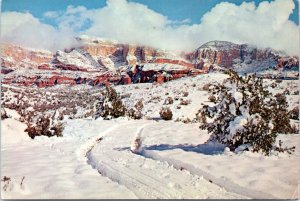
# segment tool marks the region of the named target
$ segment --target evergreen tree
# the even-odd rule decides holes
[[[262,78],[255,77],[255,74],[241,77],[235,72],[230,70],[226,73],[230,76],[221,84],[214,85],[209,88],[210,93],[216,97],[215,105],[213,106],[204,105],[202,109],[200,109],[197,115],[197,118],[201,123],[200,129],[207,129],[211,135],[209,141],[217,141],[227,145],[231,150],[235,150],[238,147],[256,152],[262,151],[266,154],[269,154],[275,143],[278,131],[283,131],[278,128],[281,124],[280,119],[278,119],[283,117],[275,113],[279,111],[281,115],[286,115],[286,110],[287,106],[286,101],[281,99],[278,96],[276,99],[272,98],[270,92],[264,88]],[[289,122],[285,118],[284,122],[288,128]]]
[[[286,96],[283,94],[278,93],[278,94],[275,95],[275,99],[273,99],[271,103],[272,107],[273,115],[273,124],[274,126],[273,131],[279,133],[289,133],[293,132],[290,122],[290,116],[288,110],[288,104],[286,100]]]
[[[106,86],[106,89],[101,95],[98,102],[95,105],[95,116],[96,120],[98,117],[103,117],[104,119],[117,118],[125,115],[126,109],[124,105],[120,96],[112,86]]]

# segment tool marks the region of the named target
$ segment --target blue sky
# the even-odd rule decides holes
[[[190,24],[199,23],[201,16],[207,12],[217,4],[221,2],[220,0],[128,0],[132,2],[137,2],[145,5],[149,7],[149,8],[166,16],[171,20],[179,20],[190,19]],[[8,11],[29,12],[34,16],[38,18],[42,21],[50,24],[55,25],[54,21],[43,17],[43,14],[48,11],[58,11],[65,10],[68,5],[79,6],[83,6],[88,9],[103,8],[106,4],[106,0],[2,0],[2,12]],[[299,24],[299,3],[297,0],[293,0],[296,6],[293,13],[289,19]],[[249,2],[254,1],[252,0],[225,0],[229,2],[239,5],[243,2]],[[257,5],[261,0],[254,0],[255,4]]]

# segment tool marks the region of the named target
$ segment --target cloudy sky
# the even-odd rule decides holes
[[[299,3],[295,0],[250,1],[234,0],[221,1],[215,0],[100,0],[2,0],[1,31],[2,40],[36,48],[46,48],[54,51],[75,45],[74,36],[87,35],[116,40],[123,43],[133,43],[151,46],[159,48],[181,51],[191,51],[208,41],[215,40],[225,40],[240,43],[247,43],[262,47],[271,47],[278,50],[282,50],[291,55],[298,54],[299,46],[299,31],[298,27]]]

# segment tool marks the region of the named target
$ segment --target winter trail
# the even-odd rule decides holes
[[[102,139],[97,141],[95,136],[93,144],[91,140],[89,144],[84,147],[91,147],[87,149],[82,150],[88,150],[86,155],[88,159],[88,163],[102,175],[119,184],[124,186],[137,196],[139,198],[182,198],[200,198],[204,199],[213,198],[224,198],[224,197],[233,199],[246,197],[233,193],[229,192],[218,186],[206,180],[202,176],[192,175],[189,171],[177,169],[165,162],[158,161],[135,154],[130,151],[130,145],[135,136],[141,136],[143,139],[143,132],[147,126],[151,124],[138,121],[137,122],[124,125],[115,126],[103,133],[102,134]]]

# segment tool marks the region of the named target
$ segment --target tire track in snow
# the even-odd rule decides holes
[[[118,124],[111,127],[106,130],[98,135],[95,136],[90,139],[81,146],[77,151],[77,155],[79,159],[81,159],[85,160],[85,156],[86,158],[87,157],[89,152],[93,149],[93,147],[103,139],[103,137],[111,132],[115,129],[119,128],[119,127],[128,125],[133,123],[124,123],[122,124]],[[82,157],[83,155],[84,157]]]
[[[131,153],[128,146],[128,148],[119,149],[125,145],[130,145],[131,140],[137,135],[142,133],[143,129],[150,124],[145,124],[138,128],[134,127],[136,123],[127,123],[126,128],[120,127],[125,125],[117,125],[106,131],[100,136],[104,136],[99,144],[95,141],[97,137],[93,138],[94,142],[89,143],[89,149],[82,149],[86,151],[86,156],[88,159],[88,164],[97,169],[100,174],[124,186],[132,192],[139,198],[215,198],[245,198],[245,197],[237,194],[228,192],[216,185],[208,181],[197,175],[193,175],[188,171],[182,171],[177,169],[165,162],[162,162]]]
[[[143,154],[144,157],[149,158],[163,162],[165,162],[177,169],[181,169],[182,168],[188,171],[192,174],[195,175],[199,175],[203,176],[207,180],[211,181],[217,185],[225,188],[226,190],[237,194],[244,195],[250,198],[257,199],[278,199],[270,194],[259,191],[249,189],[241,186],[231,181],[226,178],[218,178],[203,170],[195,167],[192,165],[187,164],[183,162],[173,159],[166,157],[158,155],[160,154],[153,153],[153,151],[144,150],[142,154]]]
[[[88,158],[90,162],[89,163],[94,168],[98,169],[99,173],[103,175],[120,184],[121,184],[125,185],[128,189],[128,186],[132,187],[135,189],[131,189],[133,193],[139,197],[142,197],[146,195],[146,196],[154,198],[169,198],[168,194],[165,194],[165,190],[160,186],[156,186],[158,185],[156,184],[161,182],[155,178],[151,177],[147,174],[143,174],[143,172],[134,170],[134,172],[128,169],[125,170],[127,171],[123,171],[117,168],[119,164],[115,162],[114,161],[110,161],[109,163],[102,161],[97,165],[93,164],[93,158],[90,154],[90,152],[89,152],[87,153],[89,154]],[[143,130],[148,124],[141,126],[137,131],[135,135],[136,136],[141,136]],[[147,183],[144,182],[140,180],[137,180],[136,177],[145,178],[146,178]],[[152,188],[151,192],[150,190],[149,192],[149,184]],[[131,171],[131,174],[126,173]],[[110,172],[112,172],[115,174],[110,174]],[[92,150],[95,145],[90,149]],[[115,165],[111,165],[114,164],[115,163]]]
[[[113,126],[96,136],[95,136],[82,145],[77,151],[77,158],[80,160],[86,160],[87,157],[87,164],[92,166],[95,169],[97,169],[93,164],[91,159],[90,158],[90,154],[92,150],[96,145],[102,141],[105,136],[109,134],[116,129],[120,127],[125,126],[132,124],[132,123],[127,122],[125,123],[118,124]],[[99,170],[98,168],[98,172],[98,173],[103,176],[104,176]],[[124,187],[130,191],[125,185]]]
[[[100,138],[97,136],[92,139],[86,144],[82,150],[83,150],[84,155],[88,158],[88,162],[86,162],[94,168],[94,169],[98,169],[99,174],[103,175],[120,184],[122,184],[126,187],[128,186],[132,186],[136,189],[141,189],[141,185],[142,187],[143,188],[148,189],[149,185],[149,183],[147,184],[141,181],[138,181],[134,179],[131,175],[126,173],[127,172],[122,171],[122,176],[120,176],[120,172],[119,170],[115,168],[110,164],[103,161],[97,165],[93,162],[95,161],[91,155],[91,151],[97,143],[98,143],[102,140],[104,135],[107,134],[120,127],[122,125],[115,125],[115,126],[105,131],[105,133],[102,133]],[[152,191],[153,192],[146,191],[141,194],[139,191],[134,190],[133,193],[139,197],[141,197],[145,195],[145,194],[150,197],[151,197],[155,194],[154,198],[162,198],[165,196],[163,191],[159,190],[159,188],[154,187],[156,191],[160,194],[156,194]],[[160,181],[153,179],[147,175],[143,174],[142,176],[147,178],[153,185]],[[140,136],[145,126],[141,126],[137,131],[135,136],[139,135]],[[134,174],[136,177],[140,172],[135,171]],[[110,175],[109,173],[113,171],[115,175]],[[124,185],[124,181],[126,181],[126,185]],[[110,163],[114,163],[111,160]],[[131,124],[126,124],[129,125]]]

